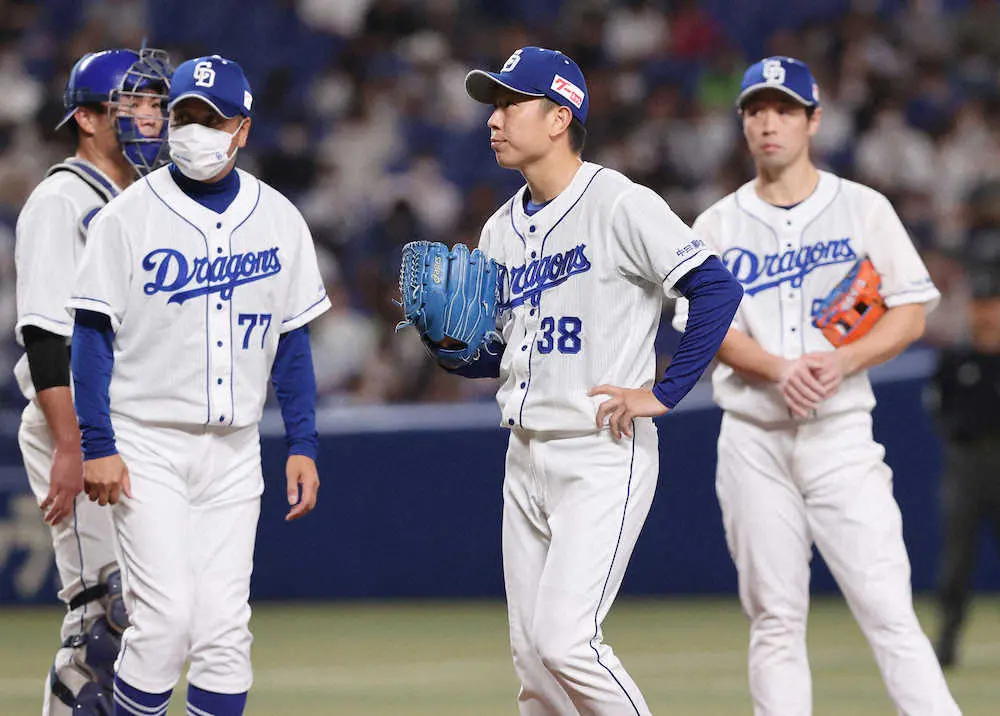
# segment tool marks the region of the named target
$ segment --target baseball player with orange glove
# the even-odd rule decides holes
[[[813,709],[806,641],[811,553],[815,544],[833,573],[874,653],[889,695],[900,714],[950,716],[960,713],[913,609],[908,558],[883,447],[873,439],[871,412],[876,402],[865,370],[899,354],[923,333],[926,313],[940,297],[889,200],[872,189],[817,169],[809,158],[810,139],[819,130],[822,112],[818,88],[806,64],[788,57],[768,57],[746,71],[737,105],[757,177],[704,212],[693,225],[744,287],[744,298],[718,354],[720,364],[713,373],[714,398],[724,412],[718,445],[717,489],[729,548],[738,570],[741,603],[750,621],[749,682],[756,716],[807,716]],[[681,300],[674,324],[683,329],[688,310]]]

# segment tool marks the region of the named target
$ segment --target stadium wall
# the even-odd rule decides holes
[[[266,489],[257,541],[253,593],[257,600],[290,600],[501,597],[503,590],[500,555],[501,486],[507,432],[496,426],[498,413],[492,404],[337,408],[319,414],[321,487],[318,510],[299,522],[285,524],[284,453],[280,416],[269,412],[262,425]],[[711,405],[708,385],[699,385],[677,413],[660,420],[661,477],[654,503],[628,572],[622,592],[634,595],[736,593],[736,574],[727,553],[714,488],[715,440],[721,413]],[[879,405],[875,414],[876,436],[885,445],[904,519],[904,534],[911,558],[915,590],[933,589],[938,557],[938,498],[940,447],[920,398],[929,368],[927,354],[911,352],[873,375]],[[56,583],[50,542],[20,465],[16,437],[17,415],[0,416],[0,603],[54,603]],[[991,540],[985,540],[975,584],[980,589],[1000,589],[1000,561]],[[816,561],[812,589],[823,592],[836,588],[821,559]]]

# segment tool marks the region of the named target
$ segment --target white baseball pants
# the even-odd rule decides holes
[[[238,429],[149,425],[119,416],[112,417],[119,451],[129,470],[133,498],[123,498],[112,510],[120,545],[124,596],[132,624],[124,633],[115,673],[131,686],[154,694],[172,690],[179,678],[186,660],[190,660],[187,680],[201,689],[221,693],[242,693],[252,685],[249,589],[262,486],[259,435],[256,426]]]
[[[883,460],[884,448],[873,440],[871,415],[866,412],[850,412],[793,426],[767,429],[730,414],[724,415],[718,446],[717,490],[729,549],[738,570],[740,599],[750,621],[749,682],[756,716],[807,716],[812,713],[811,681],[806,651],[806,620],[808,615],[811,548],[815,544],[827,563],[873,651],[890,697],[901,715],[910,716],[951,716],[961,713],[952,698],[929,641],[922,630],[913,609],[908,558],[902,536],[901,515],[892,493],[892,472]]]
[[[650,712],[637,686],[603,639],[602,624],[618,592],[633,549],[651,505],[658,474],[658,445],[656,429],[650,419],[639,419],[634,424],[635,438],[616,441],[608,430],[572,437],[554,437],[512,429],[506,460],[502,538],[503,561],[511,643],[515,669],[520,680],[519,709],[522,716],[646,716]]]
[[[73,515],[51,529],[56,564],[61,586],[58,596],[67,605],[71,599],[86,588],[97,584],[101,569],[115,561],[114,532],[109,511],[90,501],[82,492],[77,498]],[[19,444],[32,491],[39,505],[49,493],[50,473],[54,452],[54,444],[42,411],[35,401],[31,401],[24,410],[18,436]],[[66,613],[61,633],[62,639],[85,631],[91,622],[105,613],[96,602]]]
[[[77,496],[73,514],[50,528],[56,566],[60,581],[59,599],[68,605],[72,598],[87,588],[98,584],[100,570],[115,561],[114,531],[110,511],[90,501],[84,492]],[[54,444],[43,414],[36,401],[32,399],[23,411],[17,439],[32,491],[38,504],[45,500],[50,486],[50,474],[54,453]],[[60,634],[60,644],[71,636],[87,632],[92,622],[105,613],[100,604],[95,602],[67,611],[63,618]],[[49,675],[47,670],[44,679],[42,714],[49,716],[69,716],[72,710],[53,697],[49,685]]]

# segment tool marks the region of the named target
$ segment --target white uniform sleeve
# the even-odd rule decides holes
[[[298,261],[287,269],[294,272],[295,278],[290,288],[281,327],[282,334],[291,331],[308,323],[332,307],[319,268],[312,236],[303,218],[296,212],[298,228],[296,240],[299,244],[295,253]]]
[[[611,227],[614,247],[617,251],[616,263],[625,274],[641,278],[655,284],[661,284],[667,295],[675,298],[680,295],[672,288],[678,280],[713,254],[704,241],[679,219],[662,198],[647,187],[636,185],[621,197],[612,211]]]
[[[53,291],[53,287],[68,287],[72,285],[75,272],[74,258],[80,230],[77,212],[72,202],[66,197],[54,194],[30,201],[24,208],[17,220],[15,253],[17,321],[15,331],[17,341],[23,345],[22,328],[28,324],[67,338],[72,335],[73,321],[65,306],[66,288]]]
[[[478,247],[483,253],[492,258],[493,258],[493,254],[491,253],[492,247],[491,233],[489,230],[489,223],[486,223],[481,231]]]
[[[72,310],[81,309],[102,313],[110,317],[113,331],[118,331],[124,319],[132,280],[132,249],[120,215],[105,210],[100,212],[90,225],[86,246],[78,266],[67,308]]]
[[[933,284],[928,272],[897,214],[886,197],[876,194],[869,209],[867,223],[870,238],[866,242],[870,257],[882,280],[881,291],[888,307],[910,304],[923,303],[927,311],[934,309],[941,295]]]
[[[494,260],[499,266],[503,266],[502,256],[499,255],[499,249],[498,242],[493,241],[493,232],[490,231],[491,222],[487,222],[484,226],[481,232],[478,248],[488,257]],[[497,311],[497,324],[496,329],[503,335],[504,329],[513,319],[513,314],[509,311]],[[503,282],[506,278],[505,271],[501,269],[498,273],[497,278],[498,282]],[[500,286],[500,296],[504,294],[504,287]]]
[[[692,226],[692,231],[710,248],[719,246],[718,233],[718,222],[714,213],[709,210],[699,215]],[[672,325],[677,332],[685,332],[689,306],[687,299],[680,295],[675,304]]]

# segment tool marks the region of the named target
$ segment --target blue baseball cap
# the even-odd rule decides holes
[[[776,56],[763,59],[748,68],[743,77],[740,93],[736,102],[738,108],[742,107],[750,95],[765,89],[775,89],[788,95],[806,107],[814,107],[820,104],[818,85],[807,65],[801,61],[790,57]]]
[[[226,59],[218,55],[213,55],[191,59],[179,65],[172,76],[169,96],[168,109],[172,109],[177,102],[187,98],[198,98],[210,105],[213,109],[225,118],[231,118],[238,115],[251,116],[253,97],[250,86],[240,65],[234,61]]]
[[[465,84],[467,92],[474,100],[492,105],[499,91],[505,89],[530,97],[546,97],[557,103],[570,109],[574,117],[582,123],[586,122],[589,106],[589,98],[583,74],[578,65],[566,55],[558,51],[529,46],[515,51],[505,63],[498,73],[475,69],[467,74]]]

